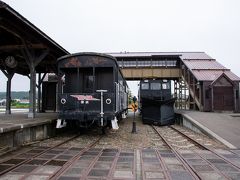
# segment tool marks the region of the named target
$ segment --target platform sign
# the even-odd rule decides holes
[[[138,108],[137,104],[133,103],[134,104],[131,104],[132,111],[135,112],[136,112]]]

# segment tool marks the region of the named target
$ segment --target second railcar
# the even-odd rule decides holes
[[[59,120],[66,120],[69,122],[74,123],[73,122],[81,127],[85,127],[87,128],[92,125],[97,125],[102,127],[111,126],[116,129],[118,128],[116,121],[120,119],[127,113],[128,97],[128,88],[125,80],[118,66],[116,59],[113,57],[105,54],[93,53],[78,53],[59,58],[57,62],[58,68],[59,85],[58,94],[58,102],[59,114],[58,116]]]
[[[176,99],[172,97],[171,92],[171,81],[169,80],[142,80],[141,82],[140,80],[139,96],[140,112],[141,110],[143,124],[144,123],[149,124],[166,125],[173,124],[174,122],[174,110],[173,106]]]

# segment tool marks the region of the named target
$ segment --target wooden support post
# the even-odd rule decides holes
[[[214,111],[214,92],[213,91],[214,87],[212,85],[211,90],[211,111]]]
[[[237,108],[236,95],[236,88],[234,83],[233,88],[233,96],[234,108],[234,112],[237,112]]]
[[[34,49],[29,49],[25,41],[23,41],[24,49],[22,52],[25,58],[25,60],[29,67],[30,73],[30,85],[29,102],[29,110],[28,117],[31,118],[35,118],[36,112],[36,69],[35,69],[38,64],[48,55],[49,51],[49,49],[43,50],[43,52],[39,55],[41,56],[36,56],[36,51],[35,53]]]
[[[30,71],[30,86],[29,101],[29,106],[30,104],[29,109],[28,118],[35,118],[36,110],[36,73],[35,68],[31,68]]]
[[[193,81],[193,96],[194,94],[193,100],[194,98],[194,105],[193,103],[194,107],[194,110],[196,110],[196,86],[195,79],[196,78],[192,77]]]
[[[199,90],[199,97],[200,107],[200,111],[203,111],[203,105],[204,107],[203,102],[203,91],[202,93],[203,90],[202,83],[198,82]]]
[[[37,84],[38,92],[38,104],[37,102],[38,107],[37,112],[40,113],[41,111],[41,73],[39,73],[38,76],[38,86]]]
[[[7,78],[9,80],[7,80],[6,95],[6,109],[5,114],[11,114],[11,81],[14,75],[14,71],[6,71],[2,70],[2,71]]]
[[[47,73],[43,73],[45,74],[41,77],[41,73],[39,73],[38,80],[38,86],[37,84],[38,92],[38,112],[37,110],[38,113],[43,112],[42,105],[42,84],[45,77]]]

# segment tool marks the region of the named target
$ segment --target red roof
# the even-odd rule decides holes
[[[178,56],[182,59],[213,59],[205,53],[203,52],[121,52],[117,53],[105,53],[111,55],[117,58],[122,57],[143,57],[160,56]]]
[[[184,64],[190,69],[192,70],[195,69],[214,69],[212,70],[217,69],[228,69],[226,68],[215,60],[211,59],[207,59],[209,60],[183,60]]]
[[[240,81],[240,78],[229,70],[225,69],[227,70],[192,70],[192,72],[195,77],[198,81],[213,81],[223,74],[224,72],[225,74],[225,75],[229,77],[232,81]]]

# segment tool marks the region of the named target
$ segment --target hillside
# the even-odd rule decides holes
[[[27,91],[12,91],[11,94],[11,98],[14,99],[28,99],[29,97],[29,92]],[[0,99],[6,99],[6,92],[0,92]]]

